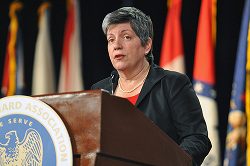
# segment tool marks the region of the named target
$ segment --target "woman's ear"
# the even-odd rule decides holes
[[[147,55],[150,51],[152,47],[152,40],[149,36],[149,38],[145,46],[145,55]]]

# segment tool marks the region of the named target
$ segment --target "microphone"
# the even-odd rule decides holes
[[[111,73],[110,79],[111,87],[111,93],[113,96],[114,92],[114,87],[115,79],[114,79],[117,74],[117,73],[114,69]]]

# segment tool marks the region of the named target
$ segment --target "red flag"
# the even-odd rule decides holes
[[[16,1],[12,3],[11,2],[9,14],[10,18],[9,33],[8,31],[7,47],[6,51],[4,69],[2,85],[1,90],[3,96],[8,96],[16,94],[22,94],[24,89],[24,71],[22,43],[21,34],[21,30],[20,32],[18,17],[16,12],[22,9],[22,3]]]
[[[214,72],[215,74],[214,67],[214,45],[212,33],[212,0],[204,0],[201,5],[199,21],[196,42],[195,58],[194,65],[194,76],[193,76],[195,80],[198,79],[214,85],[215,81],[214,78]]]
[[[77,4],[77,0],[68,0],[68,9],[68,14],[66,22],[65,33],[64,39],[63,52],[61,64],[61,68],[59,82],[59,92],[78,91],[83,89],[82,73],[80,72],[82,71],[81,64],[81,55],[80,24],[79,13],[78,9],[79,5]]]
[[[203,112],[204,117],[206,121],[208,130],[208,135],[212,143],[212,148],[208,155],[205,159],[203,163],[205,165],[220,165],[220,149],[219,145],[218,124],[218,119],[217,104],[215,100],[216,94],[214,87],[215,83],[215,76],[214,53],[214,47],[215,43],[214,36],[215,38],[214,32],[214,28],[215,24],[212,23],[215,21],[215,12],[216,7],[212,5],[216,5],[213,0],[203,0],[201,4],[200,14],[199,19],[197,34],[195,55],[194,66],[194,76],[193,74],[194,82],[194,88],[200,101]]]
[[[185,72],[184,57],[183,44],[181,26],[181,22],[180,20],[181,16],[182,0],[168,0],[168,12],[166,20],[164,34],[163,38],[161,54],[160,59],[160,66],[164,68],[165,69],[174,70],[183,73]]]

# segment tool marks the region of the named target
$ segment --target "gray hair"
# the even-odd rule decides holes
[[[142,46],[145,46],[150,38],[153,40],[153,24],[150,17],[145,14],[140,10],[134,7],[122,7],[112,12],[107,14],[104,19],[102,25],[102,29],[105,35],[107,35],[107,31],[110,25],[114,24],[125,23],[129,22],[131,26],[131,27],[135,33],[139,38],[141,41]],[[152,47],[151,50],[149,52],[146,56],[147,59],[150,63],[154,61],[153,60]]]

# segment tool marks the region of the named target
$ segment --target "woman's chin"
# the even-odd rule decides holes
[[[117,64],[113,65],[116,70],[122,71],[126,69],[128,67],[126,65],[122,64]]]
[[[116,70],[121,71],[123,71],[127,68],[121,67],[115,67]]]

